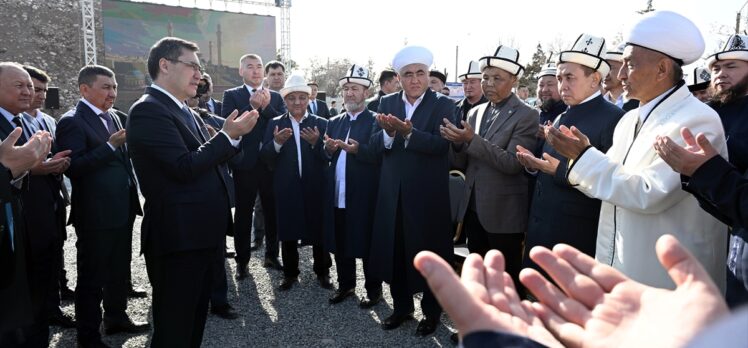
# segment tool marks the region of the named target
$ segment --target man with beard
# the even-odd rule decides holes
[[[379,104],[382,97],[388,94],[394,93],[400,90],[399,78],[396,72],[391,70],[384,70],[380,73],[378,82],[379,82],[380,89],[377,95],[367,100],[367,109],[376,112],[378,109]]]
[[[361,308],[370,308],[382,300],[381,282],[373,277],[369,263],[369,251],[379,177],[378,158],[368,145],[375,121],[372,112],[365,108],[365,100],[372,82],[368,77],[368,69],[354,64],[339,81],[346,112],[330,119],[325,137],[325,154],[330,160],[330,165],[325,167],[324,217],[325,249],[335,254],[339,287],[329,300],[331,304],[339,303],[355,293],[356,281],[356,258],[363,258],[366,295],[359,304]]]
[[[475,61],[470,61],[467,72],[459,76],[460,81],[463,85],[464,95],[465,97],[456,104],[457,108],[457,118],[462,121],[466,120],[469,111],[475,106],[487,102],[488,100],[483,94],[481,86],[481,79],[482,75],[479,68],[479,63]]]
[[[625,44],[619,44],[614,50],[608,51],[605,55],[605,59],[610,67],[610,71],[603,81],[603,88],[605,92],[603,96],[607,101],[614,104],[625,111],[628,111],[638,107],[638,101],[634,100],[626,99],[622,83],[617,76],[623,61],[622,57]]]
[[[709,70],[705,68],[701,67],[694,68],[693,75],[687,77],[688,87],[690,92],[698,99],[703,102],[708,102],[711,98],[711,93],[710,86],[711,76]]]
[[[592,146],[589,139],[576,127],[546,127],[546,139],[557,152],[571,161],[565,180],[586,195],[602,200],[595,255],[597,260],[612,266],[635,280],[651,286],[674,288],[674,282],[659,265],[654,246],[657,239],[665,233],[673,233],[705,267],[720,288],[724,289],[725,276],[724,263],[727,241],[726,226],[699,208],[697,200],[681,189],[681,178],[655,152],[653,145],[657,136],[668,136],[682,144],[681,127],[691,127],[696,133],[701,132],[726,155],[724,131],[716,112],[693,97],[686,87],[682,75],[682,66],[697,61],[705,49],[703,37],[693,22],[679,14],[669,11],[655,11],[641,17],[628,33],[623,56],[623,64],[618,76],[627,95],[640,101],[640,107],[627,113],[616,125],[612,146],[605,152]]]
[[[577,190],[566,181],[566,177],[569,161],[546,143],[543,148],[542,158],[536,158],[529,150],[518,147],[517,158],[529,170],[538,172],[536,186],[533,195],[523,261],[523,266],[541,270],[529,257],[529,252],[535,245],[550,248],[559,243],[566,243],[589,255],[594,256],[600,206],[600,200],[588,197]],[[609,74],[609,67],[604,60],[605,40],[601,38],[584,34],[577,39],[571,50],[561,52],[557,69],[560,94],[564,102],[570,107],[555,120],[553,126],[575,127],[591,137],[591,145],[603,152],[607,151],[612,144],[613,130],[624,112],[604,99],[598,88],[602,79]]]
[[[742,35],[733,35],[728,40],[724,48],[707,59],[707,65],[711,71],[711,87],[714,93],[712,100],[708,103],[719,115],[725,130],[729,162],[743,174],[748,170],[748,120],[746,116],[748,109],[748,36]],[[748,303],[748,270],[742,269],[748,256],[748,248],[745,243],[748,238],[748,229],[738,221],[731,221],[722,217],[722,220],[731,226],[730,241],[727,261],[726,298],[729,306],[733,308],[741,304]],[[696,196],[701,198],[702,206],[709,211],[714,211],[713,204],[702,196]],[[725,217],[725,213],[718,213],[714,216]]]

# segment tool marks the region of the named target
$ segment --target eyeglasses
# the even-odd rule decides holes
[[[175,60],[167,59],[168,60],[177,63],[181,63],[188,66],[193,69],[194,72],[204,73],[205,71],[203,67],[199,64],[194,62],[187,62],[176,59]]]

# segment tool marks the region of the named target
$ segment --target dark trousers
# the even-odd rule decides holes
[[[272,185],[272,174],[263,164],[259,163],[254,169],[249,171],[237,170],[233,172],[233,178],[235,185],[236,200],[234,218],[234,238],[237,264],[246,265],[251,257],[251,253],[253,209],[258,191],[262,203],[266,232],[265,257],[278,257],[278,244],[276,231],[275,214]]]
[[[153,291],[152,305],[153,321],[153,334],[151,340],[151,347],[157,348],[164,347],[197,347],[201,345],[207,314],[208,302],[212,285],[212,276],[216,255],[220,251],[216,248],[178,252],[162,255],[157,255],[152,251],[146,251],[145,256],[147,270]]]
[[[398,201],[398,208],[396,212],[393,261],[393,271],[392,281],[390,285],[390,290],[393,301],[393,310],[395,314],[405,314],[414,312],[413,297],[413,291],[409,288],[407,276],[407,267],[412,267],[412,260],[405,256],[405,241],[404,226],[401,201]],[[442,310],[438,302],[428,286],[423,289],[423,296],[420,304],[422,311],[425,316],[430,318],[437,317],[441,314]]]
[[[505,260],[505,270],[511,277],[517,287],[521,287],[519,281],[518,275],[522,267],[522,254],[523,250],[524,234],[520,233],[514,234],[497,234],[487,232],[481,224],[475,211],[471,209],[467,209],[463,220],[468,240],[468,248],[471,253],[477,253],[484,257],[489,250],[495,249],[501,251]]]
[[[334,212],[336,241],[336,251],[335,258],[339,288],[344,290],[356,288],[356,257],[345,257],[344,243],[346,236],[346,216],[345,209],[341,209],[335,208]],[[369,262],[368,258],[363,258],[363,265],[365,280],[365,288],[369,296],[374,296],[381,291],[381,280],[376,280],[369,268]]]
[[[257,242],[263,240],[265,237],[265,226],[263,209],[261,200],[260,195],[257,195],[253,209],[253,222],[252,220],[253,241]]]
[[[299,264],[298,242],[295,240],[291,241],[281,241],[282,252],[283,268],[284,277],[289,278],[296,278],[300,273],[298,264]],[[331,256],[326,252],[322,246],[318,245],[313,245],[313,269],[317,276],[328,276],[331,265]]]
[[[211,307],[216,308],[228,305],[227,295],[228,289],[225,262],[226,262],[225,255],[225,248],[220,248],[215,254],[212,265],[213,269],[212,290],[211,288],[210,301]],[[224,239],[224,246],[225,244],[225,237]]]
[[[76,244],[78,277],[75,298],[75,310],[78,327],[78,341],[83,342],[100,339],[99,327],[102,320],[101,304],[103,299],[104,313],[104,319],[109,322],[116,322],[129,320],[126,313],[129,262],[130,258],[131,227],[125,227],[116,229],[89,230],[76,228],[76,234],[78,239]]]
[[[30,326],[23,328],[23,335],[26,342],[21,346],[28,347],[47,347],[49,339],[49,330],[48,319],[49,313],[47,305],[47,300],[52,289],[51,285],[56,278],[57,270],[59,267],[59,259],[55,253],[56,248],[59,243],[59,240],[51,240],[46,243],[30,243],[28,263],[28,277],[33,321]]]

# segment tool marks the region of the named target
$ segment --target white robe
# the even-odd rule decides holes
[[[591,147],[573,164],[568,176],[569,182],[586,195],[602,200],[596,247],[596,259],[600,262],[611,265],[633,279],[647,285],[674,289],[674,283],[658,261],[655,251],[655,241],[664,234],[672,234],[701,262],[720,289],[725,290],[727,227],[700,208],[696,199],[690,194],[682,190],[680,175],[672,170],[654,151],[653,145],[658,135],[666,135],[680,144],[685,145],[679,131],[683,127],[688,127],[694,135],[703,132],[724,158],[728,157],[723,127],[716,112],[692,96],[687,87],[682,86],[652,111],[635,140],[634,133],[639,114],[639,108],[630,111],[620,120],[614,132],[613,144],[606,154]],[[624,165],[624,159],[631,145],[630,151]]]

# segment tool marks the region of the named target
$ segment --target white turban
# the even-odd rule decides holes
[[[410,64],[422,64],[429,68],[433,62],[433,54],[427,48],[419,46],[405,46],[393,57],[392,65],[395,71],[399,73],[401,69]]]
[[[677,60],[685,66],[699,60],[705,49],[705,43],[702,34],[693,22],[687,18],[677,13],[669,11],[653,11],[642,17],[631,29],[626,38],[626,43],[657,51]]]

